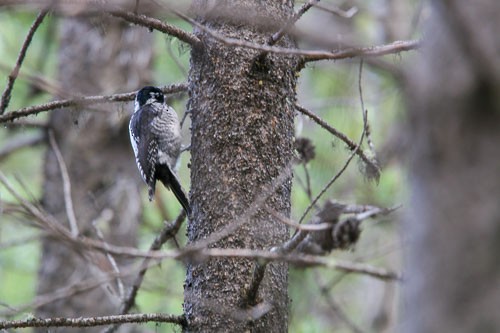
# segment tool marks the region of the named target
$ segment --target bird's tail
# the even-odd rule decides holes
[[[171,170],[169,166],[165,164],[160,164],[162,165],[157,165],[156,175],[157,179],[161,181],[167,188],[171,189],[173,193],[185,211],[187,216],[189,217],[191,212],[189,201],[175,173]]]

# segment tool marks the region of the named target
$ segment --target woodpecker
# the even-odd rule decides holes
[[[146,86],[137,92],[134,105],[134,112],[130,120],[129,127],[130,139],[137,165],[143,180],[147,184],[149,198],[151,202],[154,196],[156,181],[160,180],[167,188],[171,189],[189,217],[190,207],[187,197],[180,184],[175,172],[175,165],[180,154],[181,142],[181,133],[179,121],[175,110],[165,103],[165,96],[158,87]]]

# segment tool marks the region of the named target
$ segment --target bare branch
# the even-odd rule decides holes
[[[344,142],[352,152],[359,146],[355,142],[350,139],[344,134],[331,126],[327,123],[321,118],[312,112],[298,104],[295,104],[295,108],[301,113],[307,116],[323,128]],[[363,150],[359,147],[356,153],[371,169],[375,171],[374,177],[378,180],[380,173],[380,168],[377,163],[368,157],[366,155]]]
[[[360,57],[374,57],[403,52],[418,49],[422,43],[418,40],[396,41],[389,44],[365,47],[352,47],[337,51],[311,50],[303,50],[291,48],[274,46],[249,42],[245,40],[223,36],[199,23],[183,14],[175,13],[190,23],[222,43],[228,45],[247,48],[271,53],[302,56],[304,62],[323,60],[336,60]]]
[[[151,313],[149,314],[133,314],[95,317],[63,318],[48,318],[44,319],[40,318],[29,318],[24,320],[4,321],[0,321],[0,329],[35,327],[93,327],[112,324],[156,322],[169,323],[185,326],[185,317],[158,313]]]
[[[113,217],[113,211],[108,208],[103,210],[99,216],[94,220],[93,220],[91,224],[99,240],[106,244],[108,243],[105,240],[104,235],[100,229],[99,230],[98,224],[109,224]],[[119,267],[116,261],[112,255],[107,251],[105,253],[106,257],[112,268],[116,276],[116,281],[118,288],[119,295],[120,299],[123,299],[125,295],[124,287],[122,279],[120,278],[121,274]]]
[[[367,114],[367,109],[365,109],[363,96],[362,83],[362,75],[363,63],[363,59],[361,59],[358,78],[358,88],[361,106],[362,106],[364,117],[367,119],[364,119],[364,125],[365,129],[364,130],[366,134],[366,139],[368,146],[368,148],[374,157],[373,160],[375,161],[377,160],[376,156],[376,152],[374,146],[371,136],[371,132]],[[379,177],[378,172],[376,176],[377,182]],[[378,168],[378,163],[374,163]],[[370,173],[368,176],[370,177]]]
[[[332,228],[332,223],[324,222],[326,223],[312,224],[299,224],[279,214],[274,210],[266,206],[265,208],[268,213],[270,214],[280,222],[294,228],[299,230],[310,231],[318,231],[327,230]]]
[[[363,332],[344,312],[340,307],[329,294],[330,291],[328,287],[322,280],[320,275],[315,272],[315,280],[326,303],[332,312],[332,313],[336,314],[338,318],[342,321],[355,333],[361,333]]]
[[[46,15],[47,15],[47,11],[44,9],[39,12],[36,18],[29,30],[25,40],[22,46],[17,59],[14,67],[12,71],[8,77],[8,81],[5,89],[2,95],[0,102],[0,116],[4,113],[10,101],[12,89],[19,72],[21,66],[24,60],[28,48],[36,31],[43,21]]]
[[[201,47],[202,45],[201,40],[193,34],[187,32],[175,26],[165,23],[160,20],[142,14],[138,14],[122,10],[113,10],[109,12],[112,16],[121,18],[129,22],[147,27],[153,29],[157,30],[175,37],[184,42],[194,47]]]
[[[390,54],[397,54],[406,51],[417,50],[421,45],[421,40],[405,40],[403,41],[395,41],[389,44],[366,47],[353,47],[342,50],[329,52],[330,51],[308,51],[303,53],[303,61],[308,62],[322,60],[335,60],[359,57],[373,57],[382,56]]]
[[[357,152],[356,148],[350,155],[346,161],[343,166],[331,179],[323,188],[306,209],[303,214],[299,220],[299,224],[303,222],[304,219],[312,208],[330,187],[344,172]],[[292,243],[287,247],[295,248],[294,244],[298,245],[299,242],[304,238],[307,233],[305,232],[298,232],[297,234],[304,234],[297,239],[292,238],[290,241]],[[363,130],[358,148],[361,143],[364,136],[365,131]]]
[[[260,259],[264,259],[272,261],[282,261],[297,265],[310,267],[317,266],[329,268],[344,272],[357,273],[365,275],[379,279],[388,281],[401,279],[399,274],[380,268],[365,264],[345,261],[322,257],[323,256],[281,254],[274,252],[260,250],[240,249],[229,249],[214,248],[210,249],[206,249],[200,252],[200,257],[206,256],[212,258],[237,258]]]
[[[31,68],[27,70],[22,68],[20,68],[18,72],[16,80],[23,80],[29,83],[32,89],[43,91],[53,95],[63,95],[62,88],[58,83],[51,79],[45,76],[41,73]],[[7,72],[11,70],[8,65],[4,63],[0,62],[0,70]]]
[[[183,65],[179,59],[174,53],[172,46],[171,40],[166,40],[165,44],[166,46],[166,50],[171,60],[173,60],[180,72],[182,73],[183,77],[187,77],[188,75],[188,71],[184,65]]]
[[[381,56],[391,54],[396,54],[405,51],[415,50],[420,47],[421,42],[417,40],[397,41],[383,45],[367,47],[352,47],[337,51],[315,50],[304,50],[293,48],[280,47],[269,45],[255,43],[240,39],[228,37],[222,35],[210,29],[180,12],[171,10],[177,15],[196,27],[205,32],[215,39],[227,45],[238,47],[242,47],[262,51],[266,53],[272,53],[288,55],[294,55],[301,56],[304,63],[306,62],[322,60],[337,60],[358,57],[370,57]]]
[[[19,118],[31,115],[35,115],[39,113],[62,108],[87,106],[89,105],[132,101],[135,97],[136,92],[131,92],[127,93],[99,96],[89,96],[73,99],[68,99],[55,101],[44,104],[23,108],[0,116],[0,123],[4,123]],[[161,88],[165,94],[171,94],[187,91],[187,84],[174,84],[172,85]]]
[[[353,17],[359,11],[357,7],[353,6],[349,10],[345,11],[340,8],[339,7],[329,3],[328,6],[323,5],[318,3],[313,6],[324,11],[334,14],[343,18],[347,18],[348,19]]]
[[[312,7],[318,4],[320,0],[308,0],[308,1],[304,3],[301,7],[285,24],[281,29],[270,37],[267,42],[268,45],[275,45],[288,31],[302,16],[306,12]]]
[[[62,235],[68,238],[72,238],[69,232],[65,228],[58,224],[53,217],[47,214],[43,211],[30,202],[24,199],[13,187],[10,183],[5,175],[0,170],[0,181],[5,187],[13,196],[20,204],[24,209],[29,214],[39,221],[44,221],[46,229],[50,232],[54,232],[55,235]]]
[[[75,238],[77,237],[79,233],[78,226],[73,206],[71,195],[71,185],[68,171],[65,163],[59,148],[56,141],[52,130],[49,130],[49,141],[57,160],[61,174],[63,182],[63,189],[65,206],[69,224],[72,236]]]

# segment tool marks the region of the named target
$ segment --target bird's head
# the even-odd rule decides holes
[[[159,88],[151,86],[146,86],[139,90],[136,96],[135,101],[135,111],[139,110],[143,106],[147,104],[156,103],[164,104],[165,100],[165,97],[163,93]]]

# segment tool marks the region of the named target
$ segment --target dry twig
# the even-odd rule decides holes
[[[328,287],[322,280],[320,275],[315,272],[315,277],[316,283],[320,289],[320,293],[323,297],[326,303],[330,309],[332,313],[333,313],[350,328],[352,332],[357,333],[363,333],[363,331],[351,320],[334,300],[330,295],[330,291]]]
[[[57,162],[59,166],[60,171],[63,182],[63,189],[65,206],[71,233],[74,238],[78,237],[79,232],[76,217],[73,206],[71,195],[71,185],[68,171],[65,163],[59,148],[56,141],[52,130],[49,130],[49,141],[52,148],[56,157]]]
[[[148,313],[146,314],[139,314],[117,315],[112,316],[90,317],[68,318],[29,318],[24,320],[0,321],[0,329],[22,328],[33,327],[92,327],[120,323],[134,323],[157,322],[177,324],[182,326],[185,325],[185,320],[184,316],[180,316],[157,313]]]
[[[336,15],[340,17],[349,19],[353,17],[357,12],[358,14],[358,8],[354,6],[349,9],[349,10],[345,11],[340,8],[339,7],[329,3],[327,6],[318,3],[313,6],[319,9]]]
[[[352,152],[359,146],[344,134],[328,124],[321,118],[309,110],[305,108],[298,104],[295,105],[296,110],[310,118],[320,126],[344,142]],[[361,159],[365,163],[375,172],[374,178],[378,180],[380,173],[380,168],[377,163],[368,157],[366,155],[362,149],[359,147],[356,153]]]
[[[4,113],[10,101],[12,89],[19,72],[21,66],[24,60],[28,48],[36,31],[43,21],[46,15],[47,15],[47,11],[44,9],[39,12],[36,18],[29,30],[28,33],[19,53],[16,63],[12,71],[8,77],[8,81],[5,89],[2,95],[0,102],[0,116]]]
[[[202,45],[201,41],[193,34],[187,32],[175,26],[165,23],[160,20],[141,14],[137,14],[132,12],[128,12],[123,10],[113,10],[109,12],[112,16],[121,18],[127,21],[132,23],[141,25],[149,28],[157,30],[175,37],[184,42],[194,47],[201,47]]]
[[[104,209],[98,217],[94,220],[93,220],[91,224],[99,240],[106,244],[108,243],[104,240],[104,235],[100,229],[99,230],[98,224],[103,223],[108,224],[113,217],[113,213],[111,209]],[[112,255],[107,251],[105,253],[107,259],[111,266],[116,277],[116,281],[118,288],[119,298],[123,299],[125,294],[124,289],[124,285],[122,279],[120,278],[121,274],[120,269],[116,261]]]
[[[99,96],[89,96],[73,99],[68,99],[55,101],[44,104],[32,106],[13,111],[3,115],[0,115],[0,123],[3,123],[31,115],[35,115],[39,113],[57,109],[72,107],[85,106],[99,104],[118,102],[125,102],[132,101],[135,97],[136,92],[129,92],[127,93]],[[174,84],[160,89],[166,94],[171,94],[187,91],[187,84]]]
[[[188,22],[206,33],[215,39],[226,45],[251,49],[270,53],[301,56],[304,63],[307,62],[322,60],[337,60],[358,57],[369,57],[380,56],[399,53],[405,51],[414,50],[420,47],[421,42],[417,40],[396,41],[388,44],[368,47],[352,47],[337,51],[315,50],[303,50],[294,48],[280,47],[269,45],[255,43],[240,39],[228,37],[222,35],[192,19],[186,15],[177,11],[173,10],[174,13]]]
[[[320,0],[309,0],[304,3],[298,11],[285,23],[281,29],[270,37],[267,42],[268,45],[275,45],[288,31],[310,8],[318,4]]]

